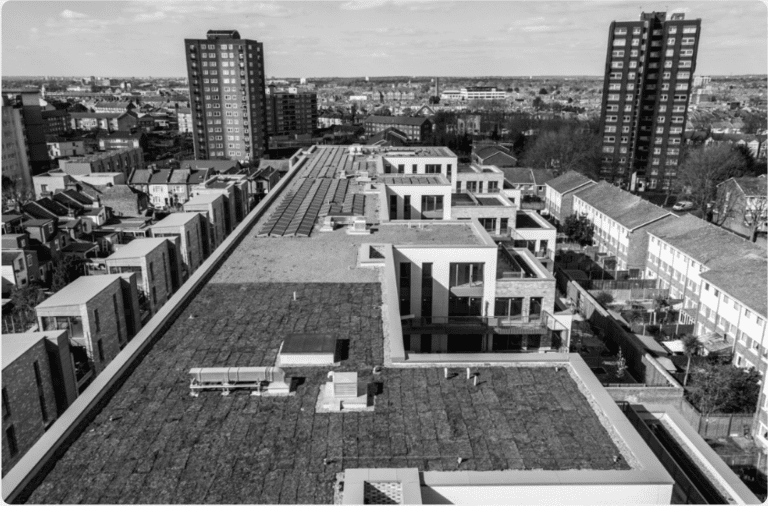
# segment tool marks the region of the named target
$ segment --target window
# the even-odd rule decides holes
[[[6,388],[4,386],[2,389],[2,399],[3,419],[10,417],[11,413],[9,399]]]
[[[686,34],[695,34],[697,30],[697,27],[695,26],[687,26],[683,28],[683,33]]]
[[[9,453],[11,457],[15,457],[18,453],[18,444],[16,438],[15,429],[12,425],[5,429],[6,434],[6,438],[8,445]]]
[[[407,315],[411,313],[410,306],[411,308],[411,289],[410,285],[411,281],[411,262],[400,262],[400,269],[399,283],[400,293],[400,315]]]
[[[673,34],[677,33],[677,27],[675,26],[671,26],[670,28],[669,26],[668,32],[669,34]]]
[[[482,286],[483,280],[484,263],[450,263],[450,274],[449,287],[452,288],[456,286]]]
[[[684,37],[683,39],[682,37],[681,45],[686,46],[694,45],[695,41],[695,38],[693,37]]]
[[[623,57],[625,53],[624,50],[616,50],[612,51],[612,57]]]
[[[153,282],[155,278],[154,277],[154,269],[153,262],[150,262],[149,264],[150,276],[150,281],[152,281]]]
[[[33,364],[34,371],[38,395],[41,411],[42,419],[44,423],[47,423],[49,418],[48,417],[45,398],[42,378],[38,361],[34,361]]]
[[[95,331],[98,332],[100,331],[100,322],[98,309],[94,309],[93,316],[94,314],[94,321]]]

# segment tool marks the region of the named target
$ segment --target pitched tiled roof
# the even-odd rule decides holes
[[[768,279],[768,266],[765,251],[748,251],[738,248],[728,256],[718,259],[711,269],[701,274],[701,278],[711,283],[741,303],[760,313],[764,318],[768,317],[768,292],[766,288],[766,279]]]
[[[188,180],[191,173],[191,169],[177,169],[172,172],[170,176],[169,183],[186,184]]]
[[[645,200],[621,189],[605,181],[601,181],[597,184],[578,191],[575,195],[594,208],[625,227],[631,230],[652,222],[672,214],[672,213]]]
[[[656,236],[665,241],[669,238],[686,233],[690,231],[694,231],[711,225],[705,221],[690,214],[684,214],[679,216],[675,215],[675,219],[663,220],[653,224],[648,228],[648,232]]]
[[[588,183],[594,183],[594,181],[580,173],[575,171],[569,171],[553,179],[549,180],[546,184],[561,194],[566,193],[582,186]]]
[[[134,169],[131,174],[129,178],[129,184],[148,184],[149,181],[153,173],[149,170],[143,169],[144,170]]]
[[[211,169],[200,169],[196,170],[191,170],[186,184],[199,184],[204,182],[209,179],[212,171]]]
[[[753,196],[766,197],[768,192],[768,187],[766,177],[742,177],[740,178],[733,178],[734,180],[742,190],[745,196],[749,197]]]
[[[677,233],[667,233],[663,240],[711,269],[718,265],[719,261],[750,254],[765,254],[765,249],[758,246],[731,232],[710,223],[705,224],[694,229],[682,230]]]
[[[420,126],[429,121],[429,118],[419,117],[395,116],[369,116],[364,121],[364,123],[376,123],[400,125],[411,125]]]
[[[532,176],[536,185],[543,185],[556,177],[553,171],[549,169],[531,169]]]
[[[171,169],[160,169],[152,174],[148,182],[150,184],[161,184],[168,183],[170,178],[171,173]]]
[[[504,177],[506,181],[512,184],[534,184],[534,179],[530,168],[514,167],[498,167],[504,173]]]

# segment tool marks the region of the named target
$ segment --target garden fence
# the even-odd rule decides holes
[[[702,437],[709,438],[718,438],[732,436],[744,436],[750,434],[754,416],[754,414],[725,414],[721,413],[711,414],[707,416],[703,414],[695,407],[683,398],[681,405],[681,413],[688,422]]]

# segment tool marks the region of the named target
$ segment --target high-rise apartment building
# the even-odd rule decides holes
[[[267,131],[269,135],[311,134],[317,127],[318,119],[317,94],[313,92],[301,92],[294,88],[286,90],[279,90],[272,84],[267,92],[266,103]]]
[[[601,178],[617,183],[628,184],[632,190],[665,190],[676,176],[679,163],[700,35],[701,19],[685,20],[684,13],[673,13],[668,20],[666,12],[642,13],[639,21],[615,21],[610,25],[606,62],[600,131],[603,136]]]
[[[266,107],[263,45],[255,40],[241,39],[237,30],[209,30],[206,39],[185,39],[185,44],[194,134],[194,147],[196,159],[230,159],[246,161],[262,158],[266,143],[266,130],[265,111]]]

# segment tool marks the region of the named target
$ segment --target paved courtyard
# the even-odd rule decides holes
[[[463,457],[462,470],[537,469],[605,469],[628,468],[611,460],[617,450],[567,371],[550,368],[482,368],[477,388],[457,369],[457,375],[445,380],[442,369],[387,369],[374,377],[372,367],[383,362],[379,285],[375,283],[331,284],[256,283],[240,284],[209,283],[143,360],[111,400],[62,457],[28,501],[40,503],[332,503],[335,474],[347,467],[417,467],[422,470],[456,470],[458,457]],[[314,408],[320,386],[326,379],[327,368],[287,369],[288,375],[297,379],[296,395],[288,398],[258,398],[240,392],[227,397],[208,391],[195,398],[189,396],[187,371],[192,367],[273,365],[280,342],[290,332],[332,332],[349,341],[348,359],[337,370],[357,370],[364,380],[381,385],[374,413],[315,413]]]

